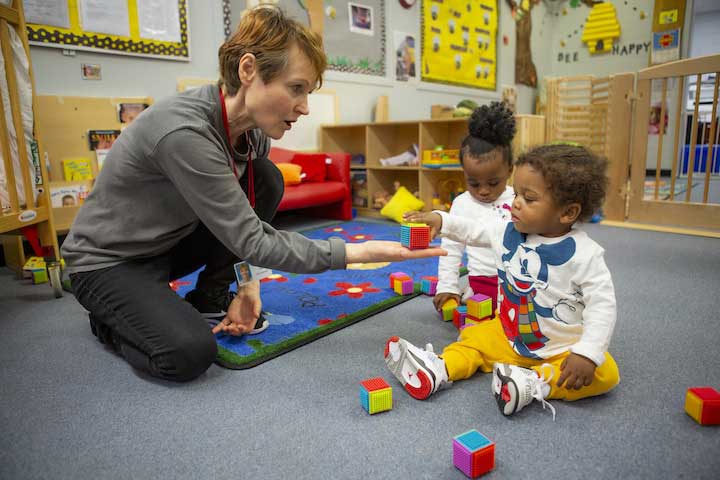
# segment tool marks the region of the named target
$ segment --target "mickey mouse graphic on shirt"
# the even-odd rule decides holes
[[[538,322],[538,317],[553,319],[554,306],[541,305],[535,298],[538,291],[547,289],[549,277],[548,266],[557,266],[562,265],[572,258],[576,250],[576,244],[574,238],[567,238],[557,243],[539,245],[533,248],[522,245],[527,237],[515,229],[513,224],[507,224],[502,244],[508,253],[502,254],[503,268],[497,271],[502,284],[503,298],[500,308],[500,319],[506,336],[513,344],[514,349],[520,354],[526,357],[537,359],[541,358],[532,352],[542,348],[549,339],[543,335]]]

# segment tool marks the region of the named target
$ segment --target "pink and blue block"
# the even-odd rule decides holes
[[[422,293],[433,297],[436,293],[438,280],[438,277],[434,276],[423,276],[421,282],[421,289]]]
[[[456,328],[460,331],[466,325],[467,307],[460,304],[453,312],[453,323]]]
[[[495,443],[490,440],[474,429],[453,438],[453,462],[456,468],[460,469],[464,474],[470,478],[476,478],[492,470],[495,465]]]
[[[688,389],[686,394],[685,407],[686,413],[692,417],[696,422],[702,425],[720,425],[720,393],[711,387],[696,387]]]
[[[403,272],[395,272],[390,274],[390,288],[394,290],[397,294],[404,295],[408,295],[414,293],[414,283],[411,277]]]
[[[364,380],[360,384],[360,401],[362,406],[369,414],[373,414],[385,411],[392,410],[392,389],[388,383],[381,377],[377,377]]]
[[[401,234],[400,236],[402,245],[412,250],[417,249],[424,249],[428,248],[430,241],[430,234],[431,230],[428,225],[421,223],[407,223],[401,225]]]

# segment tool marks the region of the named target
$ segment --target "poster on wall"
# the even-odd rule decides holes
[[[662,32],[653,32],[653,45],[651,57],[652,64],[658,64],[678,60],[680,57],[680,29],[671,30]]]
[[[395,31],[394,35],[396,74],[396,80],[406,82],[416,80],[416,67],[415,44],[415,37],[407,33]]]
[[[423,2],[421,23],[422,45],[421,76],[424,81],[445,83],[494,90],[496,86],[496,60],[497,56],[496,45],[498,23],[497,0],[480,0],[471,3],[458,0],[435,0]]]

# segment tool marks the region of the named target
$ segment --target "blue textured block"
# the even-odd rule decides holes
[[[369,398],[369,392],[362,386],[360,386],[360,401],[363,408],[368,412],[370,411]]]
[[[476,451],[490,444],[492,442],[476,430],[472,430],[457,436],[454,438],[471,452]]]

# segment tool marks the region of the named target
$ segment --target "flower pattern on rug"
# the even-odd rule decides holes
[[[328,295],[333,296],[347,295],[351,298],[363,298],[363,294],[368,293],[375,293],[380,292],[380,289],[372,287],[372,282],[366,282],[355,285],[347,282],[338,282],[334,285],[341,290],[335,290],[328,293]]]

